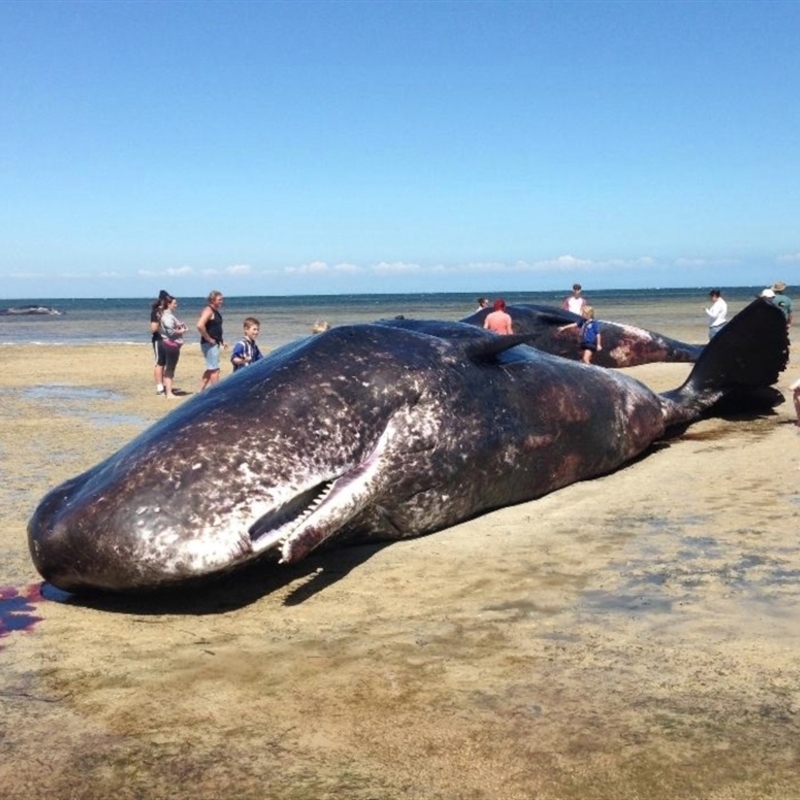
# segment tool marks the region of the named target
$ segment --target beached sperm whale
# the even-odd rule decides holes
[[[286,346],[184,403],[105,461],[52,490],[37,507],[28,526],[30,553],[43,578],[65,590],[128,590],[165,586],[224,571],[271,551],[295,563],[323,543],[412,537],[442,529],[492,509],[529,500],[571,483],[610,472],[641,453],[671,427],[692,421],[726,395],[754,393],[774,383],[788,358],[788,337],[782,311],[759,299],[737,315],[707,347],[684,386],[660,396],[627,375],[554,357],[521,343],[522,337],[496,335],[459,322],[392,321],[339,327]]]
[[[703,350],[703,345],[685,343],[639,327],[599,319],[602,338],[602,349],[593,354],[592,363],[597,366],[612,367],[629,367],[654,362],[696,362]],[[560,327],[579,321],[580,316],[556,307],[530,304],[507,305],[515,334],[527,334],[529,344],[544,352],[575,360],[581,360],[580,333],[575,327],[561,332]],[[492,309],[482,309],[460,321],[482,327],[485,319]]]

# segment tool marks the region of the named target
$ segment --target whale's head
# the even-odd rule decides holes
[[[378,325],[343,326],[287,346],[185,402],[108,459],[50,491],[35,510],[28,527],[30,552],[36,567],[47,581],[68,591],[87,589],[127,590],[171,585],[186,579],[221,572],[273,550],[286,562],[297,560],[348,525],[396,481],[401,470],[409,473],[434,450],[444,405],[440,402],[456,369],[441,369],[453,353],[445,341],[413,331]]]

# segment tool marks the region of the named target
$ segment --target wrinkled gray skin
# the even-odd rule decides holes
[[[598,320],[602,338],[602,349],[593,354],[592,363],[597,366],[621,368],[656,362],[696,362],[703,350],[703,345],[688,344],[639,327],[602,320]],[[559,329],[563,326],[573,324],[581,319],[579,315],[554,307],[529,304],[515,304],[507,307],[515,334],[525,334],[529,336],[528,343],[544,352],[579,361],[582,357],[580,332],[577,328]],[[482,327],[485,319],[492,309],[483,309],[463,319],[466,323]]]
[[[393,322],[339,327],[283,348],[183,404],[107,460],[48,493],[29,522],[29,543],[34,564],[46,580],[66,590],[100,589],[125,590],[164,586],[226,570],[276,549],[284,562],[295,562],[325,541],[409,538],[441,529],[491,509],[535,498],[570,483],[611,471],[646,449],[670,425],[692,419],[722,393],[714,389],[701,398],[687,389],[662,397],[624,375],[547,355],[518,343],[517,337],[499,337],[462,323]]]

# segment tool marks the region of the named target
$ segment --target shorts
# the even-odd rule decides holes
[[[161,339],[152,341],[155,361],[155,366],[164,367],[166,362],[166,353]]]
[[[220,371],[220,345],[216,343],[214,345],[204,341],[201,344],[201,348],[205,361],[205,371]]]
[[[588,350],[592,352],[597,352],[597,344],[583,343],[581,345],[581,349],[584,350]]]
[[[709,329],[709,340],[715,336],[724,328],[726,323],[715,326],[711,326]]]

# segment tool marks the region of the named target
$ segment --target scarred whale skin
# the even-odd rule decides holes
[[[672,425],[690,422],[725,395],[771,385],[786,364],[789,343],[781,310],[763,301],[754,301],[710,343],[684,386],[660,396],[623,373],[564,360],[520,343],[523,337],[501,337],[463,323],[402,321],[338,327],[283,348],[183,404],[106,460],[52,490],[40,503],[28,525],[30,553],[44,579],[65,590],[134,590],[166,586],[229,569],[275,550],[284,562],[295,562],[324,542],[407,538],[436,531],[492,509],[532,499],[573,482],[610,472],[644,451]]]
[[[703,350],[703,345],[685,343],[639,327],[602,320],[598,320],[602,336],[602,349],[593,354],[592,363],[597,366],[621,368],[656,362],[696,362]],[[528,343],[544,352],[574,360],[581,360],[580,333],[575,327],[560,332],[559,327],[580,321],[580,316],[555,307],[530,304],[515,304],[507,307],[515,334],[525,334],[529,336]],[[482,309],[463,319],[466,323],[482,327],[486,316],[492,309]]]

